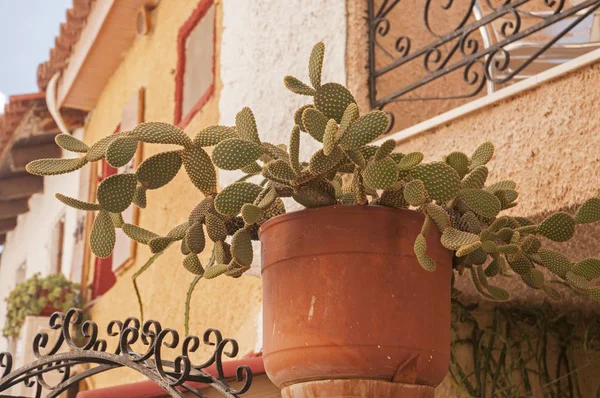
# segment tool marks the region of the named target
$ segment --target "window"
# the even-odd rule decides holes
[[[175,108],[174,122],[182,128],[186,126],[193,117],[203,106],[207,102],[214,90],[215,68],[215,7],[212,0],[201,0],[190,17],[181,28],[178,35],[178,59],[176,75]]]
[[[507,87],[533,77],[594,50],[600,49],[600,0],[577,0],[522,2],[478,0],[459,2],[450,1],[443,5],[414,0],[409,2],[369,0],[367,4],[368,68],[365,76],[368,81],[370,108],[387,111],[392,117],[388,132],[403,130]]]

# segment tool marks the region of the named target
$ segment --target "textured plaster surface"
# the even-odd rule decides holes
[[[142,86],[146,88],[145,121],[173,122],[177,34],[180,27],[198,4],[198,0],[163,0],[152,13],[152,32],[136,40],[107,85],[89,121],[84,138],[86,143],[92,143],[113,132],[121,117],[122,110],[130,97]],[[223,277],[211,281],[201,280],[193,294],[190,315],[190,333],[200,335],[209,327],[220,328],[224,336],[233,337],[240,343],[240,356],[253,350],[257,341],[256,321],[261,301],[260,279],[252,277],[235,279]],[[144,305],[145,319],[155,319],[183,334],[184,308],[188,287],[194,277],[181,266],[183,258],[177,245],[172,245],[138,280]],[[190,210],[202,197],[189,181],[185,173],[181,170],[177,177],[165,188],[148,192],[148,207],[140,212],[140,226],[162,234],[166,233],[174,226],[186,220]],[[109,320],[139,315],[139,309],[131,280],[132,276],[152,254],[145,246],[139,245],[135,264],[117,279],[117,283],[91,307],[91,315],[103,331]],[[222,84],[218,78],[220,70],[218,63],[215,72],[217,77],[215,93],[185,128],[186,133],[193,137],[200,129],[219,122],[219,95]],[[117,371],[107,373],[94,378],[91,385],[96,388],[142,380],[142,376],[133,372]],[[217,52],[220,48],[222,9],[221,2],[215,2],[217,14]],[[166,145],[144,145],[144,157],[169,149]],[[194,356],[196,362],[202,362],[206,359],[202,352]],[[208,261],[208,254],[200,258],[205,265]]]

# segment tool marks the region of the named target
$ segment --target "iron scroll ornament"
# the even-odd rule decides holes
[[[397,102],[472,98],[480,94],[487,85],[501,85],[509,82],[587,17],[600,8],[600,0],[584,0],[567,9],[565,0],[474,0],[424,0],[423,25],[431,40],[427,45],[416,48],[409,34],[402,33],[391,41],[392,45],[385,46],[379,39],[392,36],[391,12],[405,5],[399,0],[381,0],[375,6],[376,0],[368,0],[367,18],[368,22],[369,78],[368,83],[371,108],[384,110],[388,104]],[[508,69],[512,57],[508,46],[570,17],[573,22],[561,27],[538,49],[513,69]],[[377,96],[377,79],[412,61],[420,65],[424,76],[401,87],[394,87],[387,95]],[[454,92],[436,96],[419,96],[416,92],[421,88],[453,72],[460,72],[466,92]],[[448,13],[456,4],[468,6],[450,31],[438,32],[431,10],[438,9]],[[501,21],[496,40],[490,43],[478,33]],[[525,5],[536,3],[543,12],[535,13],[526,10]],[[536,22],[526,27],[521,21],[526,15]],[[393,129],[394,120],[391,112],[387,111],[392,117],[386,135]],[[482,13],[481,4],[489,11],[486,15]]]
[[[229,338],[224,338],[217,329],[207,329],[202,338],[191,335],[184,338],[181,345],[178,332],[172,329],[163,328],[158,321],[149,320],[141,324],[139,319],[131,317],[122,322],[114,320],[107,325],[107,335],[116,338],[117,346],[114,352],[107,352],[107,341],[98,337],[98,325],[92,321],[84,321],[83,312],[79,309],[71,309],[65,313],[56,312],[50,317],[49,324],[51,330],[61,330],[58,339],[51,345],[48,334],[43,332],[37,334],[33,342],[33,352],[37,360],[13,371],[13,359],[11,353],[0,353],[0,396],[10,388],[17,385],[22,385],[33,390],[36,398],[46,391],[49,398],[55,397],[86,378],[117,368],[126,367],[134,370],[156,383],[171,397],[184,397],[186,393],[199,397],[206,397],[199,390],[188,383],[203,383],[218,391],[225,397],[238,397],[248,391],[252,382],[252,370],[247,366],[239,366],[236,371],[236,380],[242,387],[234,388],[227,382],[223,367],[223,356],[231,358],[237,356],[239,349],[237,342]],[[215,349],[207,361],[201,364],[193,364],[189,355],[198,350],[202,344]],[[180,353],[173,362],[162,359],[164,347],[171,349],[179,349]],[[50,385],[43,377],[51,372],[61,375],[59,384]],[[73,372],[73,367],[84,364],[93,364],[97,365],[77,373]],[[70,330],[80,328],[82,339],[73,337]],[[137,344],[145,349],[143,353],[136,352],[131,345]],[[213,365],[216,371],[216,376],[211,375],[206,369]],[[70,348],[68,352],[58,352],[65,347]]]

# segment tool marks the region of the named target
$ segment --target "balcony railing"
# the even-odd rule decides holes
[[[483,96],[600,47],[600,0],[418,0],[368,0],[369,47],[369,93],[372,108],[386,110],[393,118],[388,131],[394,129],[395,115],[410,115],[413,124],[467,102],[474,98]],[[410,101],[437,101],[437,105],[412,107],[405,105]],[[422,113],[421,119],[412,118],[413,113]]]

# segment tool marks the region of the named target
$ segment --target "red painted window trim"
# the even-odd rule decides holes
[[[96,257],[94,264],[94,277],[92,285],[92,300],[106,293],[116,282],[116,277],[112,265],[112,254],[106,258],[100,258]],[[101,164],[101,176],[98,177],[97,184],[112,175],[116,174],[118,170],[110,166],[105,159],[102,159]],[[120,132],[120,125],[115,129],[114,133]]]
[[[215,20],[213,24],[213,47],[214,45],[212,70],[213,74],[213,82],[188,113],[187,115],[182,115],[183,109],[183,90],[185,73],[186,55],[185,50],[187,38],[195,27],[206,14],[210,8],[214,4],[214,0],[200,0],[199,4],[179,30],[178,34],[177,53],[178,58],[175,79],[175,99],[174,122],[179,128],[184,128],[190,121],[202,108],[213,94],[215,87],[215,67],[216,45],[216,12],[215,15]]]

